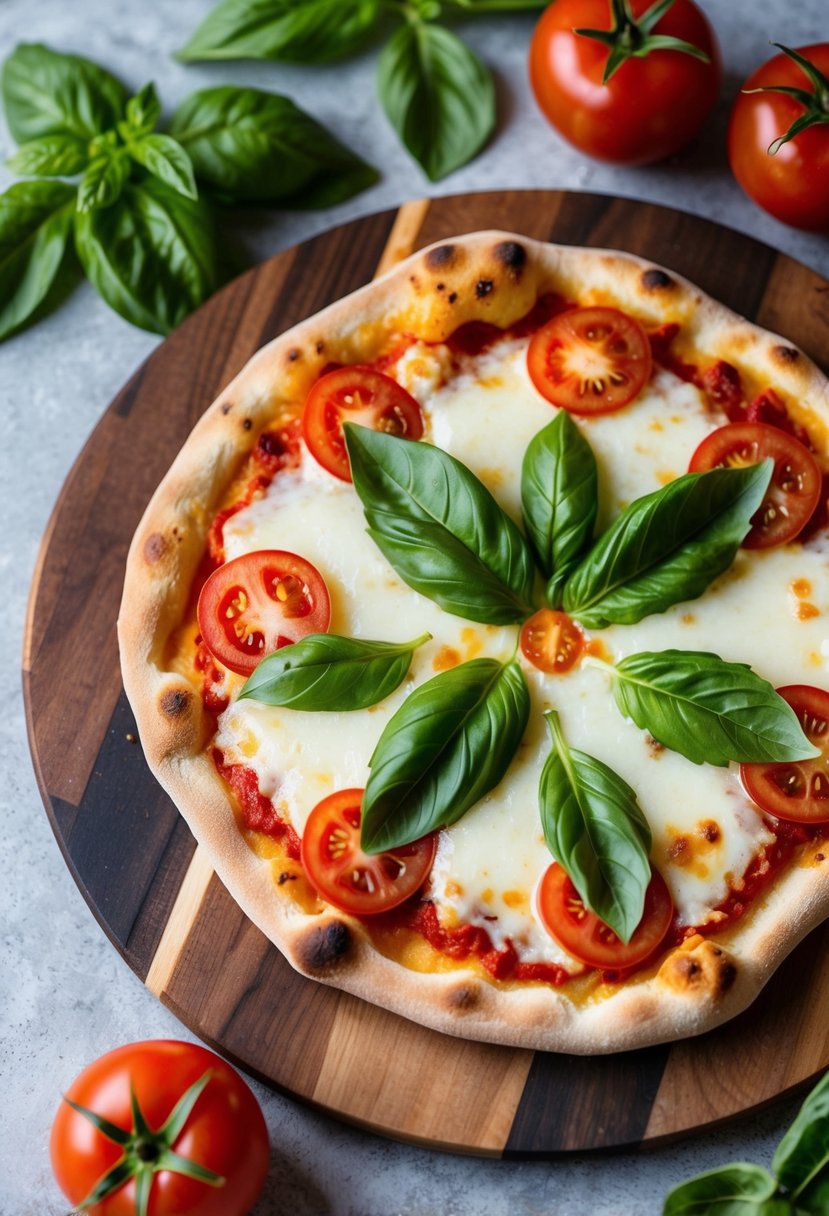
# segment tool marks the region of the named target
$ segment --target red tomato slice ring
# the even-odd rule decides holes
[[[774,470],[766,497],[752,519],[752,528],[742,543],[747,549],[764,549],[788,542],[796,537],[814,513],[820,499],[822,480],[820,469],[810,451],[793,436],[775,427],[762,423],[732,423],[716,429],[702,441],[692,456],[689,468],[690,472],[702,472],[718,467],[746,467],[769,457],[775,460]]]
[[[302,429],[306,443],[315,460],[330,473],[344,481],[352,481],[343,431],[343,423],[351,421],[370,428],[413,440],[421,439],[424,430],[423,415],[418,402],[391,377],[372,368],[355,365],[336,369],[325,374],[312,386],[303,408]]]
[[[356,916],[373,915],[396,907],[418,891],[425,881],[433,865],[437,846],[437,834],[433,833],[414,842],[389,851],[369,855],[360,846],[361,805],[364,789],[345,789],[328,796],[315,806],[306,823],[301,846],[301,860],[311,883],[325,900],[342,911]]]
[[[580,626],[565,613],[544,607],[524,623],[520,631],[519,644],[524,657],[535,667],[548,674],[563,674],[573,668],[580,658],[585,646],[585,636]]]
[[[573,883],[560,865],[553,862],[543,874],[537,893],[537,910],[545,929],[569,954],[588,966],[602,970],[621,970],[640,964],[654,954],[668,933],[674,914],[673,903],[665,881],[657,870],[652,870],[652,878],[646,892],[643,916],[629,943],[623,943],[616,933],[594,913],[586,908]]]
[[[535,387],[551,403],[579,415],[598,415],[619,410],[636,398],[650,378],[652,367],[652,352],[646,333],[636,320],[616,309],[601,307],[588,307],[568,310],[557,315],[533,335],[528,350],[528,371]]]
[[[216,660],[238,674],[249,676],[264,656],[309,634],[327,632],[330,620],[330,597],[320,572],[309,562],[296,554],[279,550],[260,550],[233,559],[214,571],[206,581],[200,595],[197,610],[198,623],[204,642]]]
[[[806,685],[792,685],[779,688],[778,693],[794,710],[806,736],[814,746],[821,749],[821,756],[795,762],[742,764],[741,777],[746,791],[762,810],[786,821],[817,824],[829,822],[829,691]]]

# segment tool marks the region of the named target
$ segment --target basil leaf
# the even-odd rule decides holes
[[[787,1200],[774,1198],[776,1183],[767,1170],[749,1163],[735,1163],[694,1177],[672,1190],[666,1198],[662,1216],[791,1216],[792,1210]]]
[[[310,635],[291,645],[284,647],[262,659],[239,693],[239,699],[250,698],[266,704],[307,711],[350,711],[369,707],[385,699],[407,676],[414,651],[432,636],[427,633],[409,643],[391,643],[358,639],[329,634]]]
[[[600,628],[613,623],[632,624],[653,613],[662,612],[675,603],[698,597],[718,575],[730,566],[742,540],[749,531],[751,518],[762,503],[773,471],[773,461],[768,459],[757,465],[739,469],[716,468],[707,472],[686,474],[657,491],[634,501],[617,518],[575,570],[564,588],[564,609],[587,627]]]
[[[712,653],[675,650],[643,652],[629,656],[610,669],[614,677],[614,694],[620,711],[665,746],[694,762],[725,766],[731,761],[750,763],[793,761],[820,755],[806,738],[794,712],[770,684],[744,664],[727,662]]]
[[[816,1179],[821,1172],[829,1166],[829,1071],[806,1098],[794,1121],[781,1140],[775,1153],[772,1165],[780,1184],[797,1195]]]
[[[642,918],[646,891],[651,879],[650,861],[651,831],[632,788],[602,761],[582,751],[569,748],[562,733],[558,714],[552,710],[545,714],[554,746],[542,769],[539,785],[539,807],[544,838],[555,860],[564,868],[584,903],[627,944]]]
[[[188,198],[194,199],[198,196],[192,163],[186,151],[170,135],[158,134],[149,134],[130,142],[128,146],[131,157],[145,167],[149,172],[174,190]]]
[[[78,213],[87,213],[97,209],[111,206],[121,195],[130,173],[129,159],[122,153],[98,157],[89,164],[78,187],[77,202]]]
[[[252,88],[221,86],[196,92],[182,103],[174,117],[169,131],[190,156],[199,182],[219,193],[223,199],[238,203],[280,203],[297,207],[334,206],[377,181],[378,172],[350,151],[286,97]]]
[[[598,507],[598,482],[596,461],[590,446],[568,413],[563,410],[532,439],[524,456],[521,479],[521,495],[525,525],[542,571],[548,579],[547,600],[551,607],[560,607],[563,586],[577,561],[591,541]]]
[[[450,4],[456,7],[475,12],[514,11],[544,8],[549,4],[549,0],[447,0]]]
[[[531,552],[522,534],[479,480],[459,461],[428,443],[415,442],[348,423],[344,427],[355,489],[364,507],[369,534],[404,582],[449,612],[477,622],[497,624],[518,623],[529,614],[534,574]]]
[[[56,282],[68,243],[74,217],[76,188],[62,182],[32,181],[17,183],[0,195],[0,339],[7,337],[32,317],[36,310],[49,296]]]
[[[154,83],[149,82],[134,96],[129,99],[126,106],[126,132],[122,132],[125,138],[129,135],[136,137],[148,134],[153,131],[161,115],[161,107]]]
[[[186,198],[152,177],[141,183],[127,183],[120,206],[79,214],[75,225],[77,250],[87,276],[109,305],[130,322],[153,332],[167,333],[215,290],[218,285],[211,217],[209,210],[200,202]]]
[[[125,88],[115,77],[87,59],[71,55],[59,54],[40,44],[20,44],[6,60],[2,70],[2,91],[5,113],[10,131],[18,144],[49,135],[73,136],[88,141],[117,123],[123,116],[127,95]]]
[[[442,178],[474,157],[492,133],[496,119],[494,86],[488,69],[453,33],[439,26],[415,22],[408,22],[396,31],[381,53],[378,64],[378,87],[381,101],[387,116],[404,144],[432,181]]]
[[[365,43],[385,5],[379,0],[223,0],[208,15],[176,57],[182,61],[243,58],[272,59],[300,63],[324,62],[345,55]]]
[[[829,1209],[829,1170],[825,1170],[819,1174],[802,1190],[798,1191],[794,1212],[799,1216],[825,1216]]]
[[[41,137],[24,143],[6,163],[13,172],[23,176],[72,176],[81,171],[88,162],[87,142],[77,137],[54,135]]]
[[[475,659],[444,672],[415,688],[388,722],[370,760],[370,774],[362,804],[362,847],[372,854],[415,841],[436,828],[454,823],[502,780],[522,738],[529,717],[530,699],[524,675],[515,660],[505,664],[493,659]]]

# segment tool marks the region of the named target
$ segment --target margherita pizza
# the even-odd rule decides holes
[[[199,422],[150,504],[130,551],[119,629],[124,677],[148,760],[240,906],[300,971],[444,1032],[500,1043],[584,1053],[626,1049],[702,1032],[745,1008],[791,948],[829,912],[829,393],[824,375],[790,344],[747,323],[671,272],[622,253],[552,246],[492,231],[433,246],[270,343],[253,358]]]

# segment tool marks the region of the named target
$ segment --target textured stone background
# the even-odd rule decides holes
[[[28,589],[38,547],[63,479],[112,396],[159,340],[120,321],[84,284],[55,315],[0,348],[0,482],[3,498],[0,556],[6,621],[0,679],[0,739],[5,777],[0,791],[4,874],[0,896],[0,1216],[63,1216],[68,1209],[50,1177],[47,1133],[61,1090],[87,1061],[116,1045],[143,1037],[187,1037],[187,1033],[145,989],[113,950],[87,909],[59,855],[36,789],[25,734],[18,665]],[[770,55],[769,38],[797,46],[829,38],[827,0],[702,0],[723,46],[726,68],[723,98],[699,143],[668,164],[632,172],[592,163],[561,143],[539,116],[526,82],[525,57],[535,15],[510,14],[460,22],[459,31],[497,73],[501,125],[489,147],[474,163],[432,187],[398,144],[374,97],[374,49],[345,63],[318,69],[239,63],[184,68],[169,58],[211,6],[211,0],[14,0],[0,0],[0,59],[20,41],[41,41],[95,58],[136,88],[153,78],[168,110],[195,88],[230,80],[285,92],[384,172],[381,183],[351,202],[323,213],[250,212],[240,233],[252,259],[259,259],[342,220],[395,205],[412,196],[508,187],[573,188],[639,197],[684,208],[748,232],[829,276],[829,240],[789,231],[750,205],[730,177],[723,148],[729,101],[749,71]],[[767,1163],[796,1106],[787,1102],[721,1131],[644,1153],[569,1157],[546,1163],[503,1163],[443,1155],[395,1144],[330,1120],[256,1085],[274,1145],[269,1183],[255,1216],[279,1212],[300,1216],[646,1216],[660,1212],[665,1191],[686,1176],[736,1158]],[[13,148],[0,120],[0,162]],[[0,167],[0,189],[12,178]]]

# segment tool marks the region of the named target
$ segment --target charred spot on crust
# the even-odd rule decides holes
[[[245,418],[242,424],[244,430],[249,431],[252,427],[253,424],[251,419]]]
[[[455,259],[456,249],[454,245],[449,244],[436,247],[428,251],[425,257],[425,263],[428,269],[433,270],[439,270],[446,267],[452,263]]]
[[[233,403],[228,401],[229,402],[224,402],[221,406],[221,410],[222,414],[226,416],[231,411],[233,407]]]
[[[481,279],[476,283],[475,290],[476,298],[481,299],[489,295],[494,289],[494,282],[490,279]]]
[[[794,364],[799,358],[799,353],[797,349],[787,345],[780,344],[773,347],[772,353],[774,357],[784,364]]]
[[[703,941],[692,950],[679,950],[670,955],[660,970],[660,975],[671,987],[680,992],[699,990],[705,991],[710,997],[718,999],[724,997],[733,985],[737,975],[736,964],[720,948],[709,941]]]
[[[316,350],[317,354],[322,354],[325,349],[325,342],[322,340],[318,340],[316,343]]]
[[[436,285],[436,290],[439,292],[443,292],[445,289],[445,284],[442,282],[438,282]]]
[[[153,532],[146,540],[143,549],[144,557],[149,564],[153,564],[160,560],[164,555],[167,549],[167,542],[163,535],[157,532]]]
[[[478,1004],[480,993],[478,986],[474,984],[460,984],[448,990],[446,998],[449,1008],[453,1011],[464,1013],[472,1009]]]
[[[448,301],[450,305],[456,302],[458,298],[457,292],[451,292],[448,297]]]
[[[297,348],[292,348],[287,352],[287,357],[288,361],[292,363],[297,361],[301,355],[301,351]]]
[[[330,920],[306,931],[297,943],[297,954],[301,966],[309,971],[319,971],[328,968],[341,959],[347,954],[351,944],[351,932],[346,924],[338,920]]]
[[[642,286],[647,290],[662,290],[674,286],[674,280],[664,271],[658,268],[650,268],[642,272],[641,278]]]
[[[516,273],[521,271],[526,261],[526,251],[522,245],[513,241],[504,241],[496,245],[493,251],[494,258],[507,269]]]
[[[172,689],[163,694],[160,702],[162,711],[168,716],[172,718],[178,718],[187,711],[190,703],[190,694],[187,690],[181,689]]]

